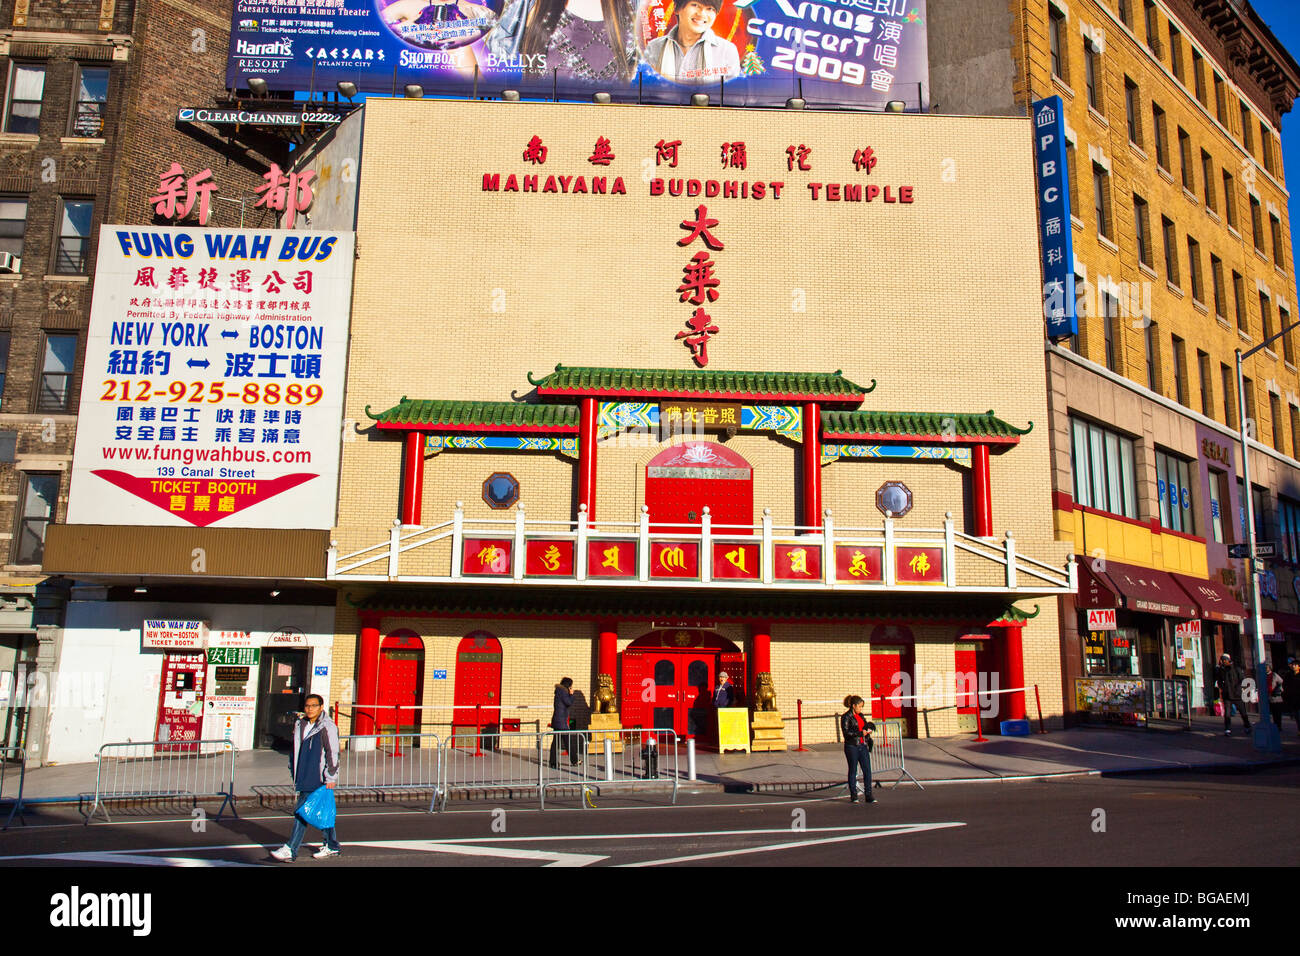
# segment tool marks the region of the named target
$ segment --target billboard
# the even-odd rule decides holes
[[[103,225],[85,359],[67,523],[282,529],[327,529],[333,525],[354,247],[353,233],[265,230],[219,230]]]
[[[263,78],[273,90],[331,90],[338,81],[349,81],[365,92],[395,93],[414,83],[431,93],[495,95],[508,88],[529,96],[585,99],[600,91],[619,101],[685,103],[694,92],[708,91],[715,101],[737,106],[780,105],[797,95],[818,106],[864,106],[900,100],[910,109],[928,109],[926,0],[632,0],[460,0],[456,3],[429,3],[424,0],[238,0],[234,5],[227,85],[245,89],[251,76]]]
[[[1044,289],[1044,316],[1047,321],[1049,338],[1059,338],[1078,334],[1078,323],[1072,238],[1068,160],[1063,101],[1055,95],[1033,103],[1039,196],[1039,221]]]

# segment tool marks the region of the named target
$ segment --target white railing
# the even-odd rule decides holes
[[[1072,555],[1063,566],[1050,564],[1022,554],[1010,530],[1002,539],[977,537],[958,531],[949,512],[940,528],[904,528],[888,516],[876,527],[836,527],[830,508],[825,511],[823,526],[774,526],[769,508],[755,525],[715,525],[706,506],[699,525],[654,524],[645,505],[637,522],[590,522],[583,504],[575,521],[531,520],[521,503],[513,519],[467,519],[459,501],[450,521],[424,527],[394,523],[385,541],[342,555],[333,541],[328,552],[327,577],[332,580],[430,582],[514,581],[522,584],[750,588],[761,585],[798,590],[842,589],[1040,594],[1075,593],[1078,575]],[[972,569],[965,583],[958,578],[958,552]],[[996,569],[994,585],[974,568]],[[441,556],[430,556],[433,547],[448,541]],[[477,552],[466,553],[466,541],[474,541]],[[423,550],[419,561],[409,556]]]

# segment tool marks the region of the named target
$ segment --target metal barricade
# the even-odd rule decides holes
[[[438,734],[387,734],[340,736],[339,774],[335,789],[336,794],[369,794],[381,797],[397,794],[430,793],[432,802],[437,800],[441,774],[441,740]]]
[[[25,768],[26,756],[24,747],[0,747],[0,807],[7,803],[11,805],[3,826],[0,831],[8,829],[16,815],[26,824],[23,812],[23,789],[25,781]],[[17,784],[15,793],[12,782],[16,773]]]
[[[1145,711],[1148,722],[1158,720],[1181,723],[1191,728],[1190,681],[1185,676],[1164,679],[1150,678],[1143,678],[1145,694]]]
[[[467,734],[461,733],[449,738],[442,747],[442,777],[441,798],[436,809],[443,810],[452,793],[480,793],[508,798],[520,793],[537,794],[542,784],[545,755],[543,750],[545,734],[538,732]]]
[[[879,782],[881,773],[897,772],[898,776],[892,789],[897,787],[905,777],[924,790],[919,781],[906,770],[904,751],[904,738],[905,724],[902,720],[887,719],[879,722],[877,731],[873,735],[873,748],[870,755],[870,760],[873,782]]]
[[[112,743],[101,746],[98,754],[94,802],[84,822],[88,824],[98,810],[103,809],[105,818],[111,822],[106,805],[109,801],[153,801],[187,799],[196,803],[199,798],[223,798],[217,816],[218,821],[228,804],[235,816],[235,769],[236,751],[231,741],[222,739],[176,742]]]
[[[602,731],[594,732],[598,742],[592,745],[593,731],[548,731],[541,734],[548,757],[540,772],[539,799],[544,810],[547,790],[572,792],[581,796],[584,808],[591,806],[592,797],[613,789],[645,790],[671,788],[671,802],[675,804],[679,785],[679,741],[674,730],[633,728],[618,732]],[[559,752],[567,749],[567,756]]]

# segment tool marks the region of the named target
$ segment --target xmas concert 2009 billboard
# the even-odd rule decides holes
[[[796,95],[817,106],[871,106],[901,100],[909,110],[928,109],[926,0],[459,0],[445,4],[414,0],[237,0],[234,6],[227,84],[245,89],[251,77],[262,77],[273,90],[330,90],[340,81],[353,82],[362,92],[393,93],[415,83],[430,93],[497,95],[502,89],[516,89],[527,96],[585,99],[602,91],[619,101],[682,103],[701,90],[730,106],[778,106]]]
[[[67,522],[71,524],[119,524],[185,527],[319,529],[333,526],[340,445],[340,428],[351,294],[354,234],[277,230],[229,230],[103,225],[101,233],[83,377]]]

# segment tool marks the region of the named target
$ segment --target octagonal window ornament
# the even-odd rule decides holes
[[[484,501],[494,510],[503,510],[512,507],[519,499],[519,483],[510,473],[493,473],[484,481],[482,496]]]
[[[913,508],[913,495],[909,488],[901,482],[886,482],[880,486],[876,494],[876,505],[879,511],[886,513],[895,518],[905,516]]]

